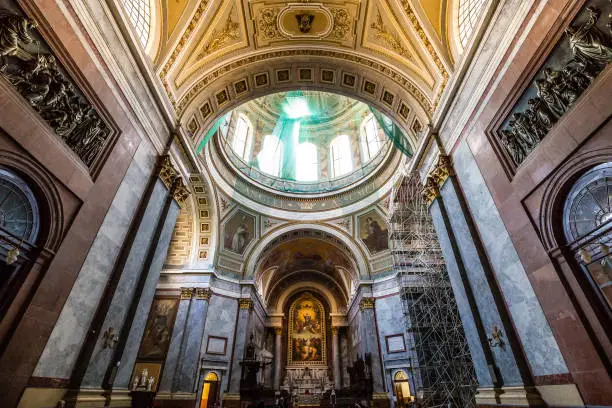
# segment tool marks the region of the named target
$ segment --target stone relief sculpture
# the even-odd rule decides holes
[[[612,49],[609,45],[609,39],[596,26],[601,11],[588,6],[585,10],[586,16],[586,21],[578,27],[569,26],[565,32],[572,58],[561,69],[557,70],[547,67],[542,70],[543,77],[537,78],[533,83],[537,96],[527,101],[528,108],[521,112],[516,107],[511,114],[506,126],[498,132],[498,139],[503,148],[516,166],[520,165],[530,153],[546,135],[554,125],[577,100],[595,78],[607,65],[612,59]]]
[[[103,149],[110,135],[110,130],[96,111],[77,89],[70,78],[66,75],[54,56],[46,51],[48,48],[35,39],[36,23],[25,17],[0,8],[0,56],[2,60],[0,67],[0,76],[4,77],[22,96],[27,102],[51,127],[54,131],[79,157],[88,167],[92,166]]]

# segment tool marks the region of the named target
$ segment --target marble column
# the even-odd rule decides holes
[[[375,313],[375,299],[372,297],[363,297],[360,301],[359,305],[360,311],[360,327],[362,335],[362,349],[370,354],[371,362],[371,372],[373,387],[373,393],[378,395],[385,394],[384,377],[382,368],[381,359]]]
[[[180,357],[174,384],[173,391],[183,393],[194,393],[197,382],[197,371],[199,364],[199,358],[209,303],[211,295],[211,289],[195,288],[195,296],[192,300],[189,310],[183,344]]]
[[[129,389],[131,376],[149,313],[152,304],[163,263],[166,257],[172,234],[180,208],[178,202],[174,199],[170,199],[165,206],[164,213],[158,225],[158,231],[156,243],[153,247],[143,275],[144,279],[140,288],[139,296],[135,298],[136,304],[134,313],[130,325],[129,333],[120,357],[121,363],[113,384],[113,388]]]
[[[186,328],[189,309],[193,293],[193,288],[181,288],[180,300],[170,342],[169,347],[159,388],[159,392],[168,393],[172,391],[172,389],[180,360],[180,356],[183,344],[184,335]]]
[[[278,327],[275,330],[275,354],[274,361],[275,359],[274,372],[274,390],[280,390],[281,380],[282,352],[282,328]]]
[[[341,374],[340,363],[340,348],[338,330],[340,329],[337,327],[332,327],[331,331],[332,333],[332,347],[333,369],[334,381],[335,389],[340,389],[342,386]]]
[[[234,397],[240,393],[240,386],[242,371],[241,361],[242,361],[244,357],[245,347],[248,341],[248,332],[250,320],[253,308],[253,301],[248,298],[238,298],[239,310],[235,334],[234,347],[230,371],[229,388],[227,397]]]

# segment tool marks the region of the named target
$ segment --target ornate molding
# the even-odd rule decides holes
[[[406,58],[411,61],[415,59],[413,57],[409,52],[401,43],[401,41],[396,34],[390,33],[385,25],[384,25],[382,17],[379,10],[377,10],[377,14],[376,21],[369,26],[376,32],[376,37],[392,48],[395,53]]]
[[[239,307],[240,309],[249,310],[249,311],[253,310],[254,304],[254,303],[251,299],[245,298],[240,298],[238,299]]]
[[[112,137],[112,130],[67,72],[37,30],[37,23],[24,16],[0,7],[0,36],[3,40],[0,45],[0,75],[12,86],[52,129],[55,134],[68,146],[91,171],[95,166]]]
[[[196,292],[195,295],[196,299],[199,299],[210,300],[210,299],[212,295],[212,291],[208,288],[196,288]]]
[[[183,300],[187,300],[192,298],[193,294],[193,288],[181,288],[180,299]]]
[[[247,57],[225,64],[219,68],[209,73],[193,84],[183,97],[174,105],[178,116],[182,115],[189,105],[202,90],[206,88],[213,82],[231,72],[241,69],[250,64],[277,58],[279,59],[297,56],[324,57],[343,60],[378,71],[381,74],[400,85],[419,102],[425,111],[431,115],[433,112],[433,107],[428,97],[413,83],[411,79],[388,66],[361,55],[352,54],[340,51],[336,51],[316,49],[293,49],[291,50],[280,50],[267,52]]]
[[[198,56],[199,59],[217,50],[223,46],[227,41],[231,40],[235,40],[239,39],[240,35],[240,30],[239,32],[240,25],[232,19],[232,15],[234,11],[232,7],[224,26],[221,30],[214,30],[212,37],[208,42],[201,53]]]
[[[440,197],[440,194],[438,186],[436,182],[432,177],[428,176],[425,182],[422,194],[425,201],[428,206],[432,204],[434,200]]]
[[[374,309],[375,305],[375,298],[371,297],[365,297],[361,299],[359,303],[359,307],[361,311],[368,309]]]

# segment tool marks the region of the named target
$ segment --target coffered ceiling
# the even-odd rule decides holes
[[[319,78],[325,83],[338,85],[340,93],[357,94],[366,87],[366,96],[386,103],[392,112],[411,108],[430,116],[435,109],[452,69],[452,61],[445,40],[444,20],[447,0],[345,0],[283,2],[271,0],[160,0],[157,32],[162,36],[155,58],[156,69],[179,117],[190,116],[199,109],[198,118],[202,125],[221,112],[225,101],[235,99],[245,90],[245,98],[257,96],[255,91],[263,84],[274,85],[283,82],[284,75],[278,76],[274,68],[284,66],[291,70],[286,78],[293,87],[309,88],[308,79],[315,83]],[[302,76],[302,67],[310,69],[314,77]],[[256,76],[265,71],[268,77]],[[345,78],[348,72],[353,78]]]

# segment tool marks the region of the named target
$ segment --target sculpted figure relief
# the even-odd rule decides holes
[[[546,135],[554,125],[579,98],[582,93],[587,89],[598,73],[602,71],[612,59],[612,49],[609,45],[608,39],[596,26],[600,12],[589,6],[585,11],[587,16],[586,22],[579,27],[569,27],[566,31],[572,58],[558,70],[549,67],[543,68],[542,77],[536,78],[533,84],[536,91],[537,97],[528,99],[527,103],[528,107],[521,112],[517,111],[513,112],[504,129],[499,130],[498,139],[516,166],[523,162],[525,158],[538,144]]]
[[[5,78],[40,115],[79,157],[88,167],[93,164],[106,143],[111,132],[98,114],[80,94],[71,80],[62,70],[53,55],[40,51],[44,48],[34,37],[34,30],[37,26],[34,22],[25,17],[13,13],[7,10],[0,10],[0,56],[2,60],[0,67],[0,75]]]

